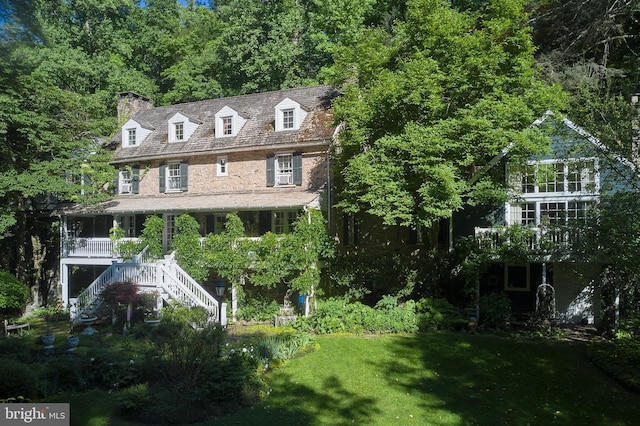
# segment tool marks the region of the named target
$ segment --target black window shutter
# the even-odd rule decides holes
[[[271,154],[267,156],[266,163],[266,178],[267,186],[272,187],[275,185],[275,154]]]
[[[114,181],[114,194],[119,194],[119,182],[120,172],[118,172],[118,176]]]
[[[161,164],[159,167],[159,192],[163,193],[166,192],[166,164]]]
[[[139,193],[139,167],[137,166],[133,166],[131,171],[132,175],[131,177],[132,181],[132,193],[137,194]]]
[[[293,183],[296,185],[302,185],[302,152],[294,152],[293,155]]]
[[[180,163],[180,177],[181,191],[187,191],[188,189],[188,164],[187,162],[184,162]]]

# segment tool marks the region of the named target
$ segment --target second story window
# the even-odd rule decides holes
[[[180,190],[180,164],[178,163],[167,164],[167,191],[176,191]]]
[[[132,182],[131,173],[127,170],[122,170],[121,172],[120,170],[119,189],[119,193],[122,194],[128,194],[132,193]]]
[[[119,170],[118,178],[116,184],[116,194],[135,194],[139,193],[139,166],[134,166],[126,169]]]
[[[224,157],[218,157],[217,160],[217,176],[228,176],[228,159],[225,155]]]
[[[127,129],[127,135],[128,146],[135,146],[137,142],[136,137],[136,129],[134,128],[130,128],[132,129]]]
[[[293,180],[293,171],[292,154],[282,154],[277,156],[276,167],[276,185],[288,185],[292,184]]]
[[[183,192],[188,190],[188,164],[185,162],[177,163],[179,162],[173,162],[171,163],[159,165],[159,192]]]
[[[302,152],[293,152],[295,153],[272,154],[267,157],[266,171],[267,173],[267,186],[302,185]]]

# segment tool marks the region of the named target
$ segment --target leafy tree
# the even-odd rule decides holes
[[[475,171],[512,143],[513,158],[522,158],[530,153],[543,151],[549,142],[541,131],[528,126],[547,109],[560,106],[562,97],[559,91],[541,82],[536,72],[530,30],[525,24],[524,0],[495,0],[449,4],[434,0],[408,1],[406,20],[394,23],[390,34],[380,29],[369,29],[361,35],[355,48],[338,49],[334,74],[341,76],[344,95],[336,101],[334,110],[337,120],[344,123],[335,165],[342,182],[341,197],[338,206],[347,212],[363,212],[380,217],[385,224],[396,224],[414,228],[429,228],[465,205],[486,201],[494,197],[500,183],[493,182],[489,176],[474,180]]]
[[[186,213],[176,218],[175,223],[176,229],[176,233],[173,239],[173,249],[176,250],[176,259],[184,270],[194,279],[201,282],[207,278],[209,274],[209,270],[204,260],[204,252],[200,240],[200,227],[196,219]]]

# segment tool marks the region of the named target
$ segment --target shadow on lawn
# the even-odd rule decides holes
[[[364,398],[347,390],[338,376],[331,376],[325,379],[320,392],[304,384],[298,382],[294,376],[287,374],[277,374],[272,384],[274,388],[286,390],[287,392],[270,401],[277,401],[277,405],[271,405],[268,399],[266,404],[226,417],[227,424],[258,425],[262,426],[275,425],[281,426],[294,425],[313,425],[317,419],[331,413],[333,425],[367,424],[379,411],[376,407],[376,401],[369,398]],[[214,421],[212,424],[219,424]]]
[[[404,392],[419,393],[421,409],[427,413],[439,410],[458,417],[461,424],[493,425],[497,424],[524,425],[568,424],[617,425],[634,424],[640,415],[640,396],[622,388],[589,363],[584,354],[585,346],[568,343],[536,341],[522,341],[479,335],[429,334],[415,337],[401,337],[389,340],[389,349],[393,354],[394,362],[373,365],[388,377],[388,385]],[[403,377],[401,381],[392,378]]]

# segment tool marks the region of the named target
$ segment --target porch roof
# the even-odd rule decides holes
[[[317,208],[320,192],[314,191],[288,191],[248,192],[242,193],[194,194],[164,194],[160,196],[121,196],[98,205],[72,208],[64,211],[68,215],[121,214],[175,212],[220,211],[277,209],[300,208],[305,206]]]

